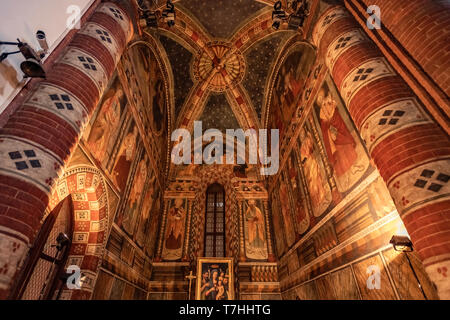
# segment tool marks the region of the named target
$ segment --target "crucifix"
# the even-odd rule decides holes
[[[184,277],[189,280],[189,295],[188,300],[191,300],[191,288],[192,280],[196,279],[196,276],[193,275],[192,270],[191,270],[188,276]]]

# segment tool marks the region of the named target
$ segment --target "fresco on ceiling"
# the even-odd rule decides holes
[[[298,159],[296,152],[291,152],[291,154],[287,160],[287,166],[285,170],[287,171],[287,176],[289,180],[289,189],[292,201],[292,208],[294,215],[295,221],[297,228],[297,233],[301,234],[305,233],[308,229],[310,224],[310,216],[306,198],[305,195],[301,176],[302,174]]]
[[[276,77],[271,100],[270,113],[271,118],[270,123],[270,128],[278,128],[280,131],[280,140],[283,137],[293,117],[301,98],[304,85],[315,58],[314,50],[308,46],[298,46],[293,52],[289,53],[279,68],[278,73]]]
[[[332,202],[332,195],[330,186],[327,179],[326,173],[322,159],[320,155],[319,147],[314,136],[313,128],[310,125],[308,120],[300,133],[300,157],[308,190],[314,216],[318,217],[322,215]]]
[[[202,126],[203,132],[209,129],[217,129],[225,133],[227,129],[236,129],[240,128],[239,122],[236,118],[232,109],[225,95],[223,94],[211,94],[206,104],[202,114],[198,121],[202,121]]]
[[[174,40],[161,34],[159,35],[159,39],[166,52],[172,70],[173,78],[173,84],[175,100],[175,117],[177,117],[194,83],[191,78],[191,73],[190,66],[193,58],[193,54],[183,46]]]
[[[278,53],[284,43],[289,36],[293,36],[291,32],[278,32],[273,34],[273,35],[258,42],[245,52],[246,66],[246,73],[242,83],[245,88],[254,107],[259,119],[261,119],[261,114],[264,101],[264,94],[266,90],[266,84]]]
[[[264,207],[262,201],[252,199],[250,200],[244,200],[242,208],[243,212],[242,212],[244,220],[245,250],[246,257],[255,260],[264,260],[268,258],[266,231],[265,228]]]
[[[188,210],[188,199],[177,198],[169,200],[168,213],[167,211],[165,233],[163,241],[163,249],[162,258],[165,260],[177,260],[182,258],[182,251],[184,240],[185,234],[185,230],[186,218]]]
[[[127,103],[127,100],[119,79],[116,75],[111,82],[111,84],[104,94],[96,110],[96,111],[84,133],[84,141],[91,154],[98,163],[105,167],[106,167],[108,160],[111,158],[118,135],[120,131],[119,129],[123,120]]]
[[[355,129],[353,122],[351,121],[339,96],[335,89],[334,84],[328,79],[323,83],[321,88],[318,93],[314,103],[315,119],[318,126],[319,135],[325,147],[326,154],[329,162],[333,170],[338,190],[343,193],[351,189],[366,173],[370,167],[369,158],[361,142],[358,134]]]
[[[124,138],[120,145],[116,160],[112,170],[112,176],[113,180],[118,188],[119,188],[122,192],[125,188],[132,163],[136,155],[137,146],[140,139],[138,132],[138,129],[134,121],[131,121],[129,125]]]
[[[280,175],[279,192],[279,197],[281,213],[282,215],[286,233],[286,238],[287,246],[290,247],[294,242],[296,237],[295,233],[294,224],[292,218],[291,211],[291,207],[289,198],[288,183],[288,179],[283,171]]]
[[[212,37],[217,38],[228,39],[242,23],[257,13],[261,9],[268,6],[253,0],[219,0],[209,1],[187,0],[182,0],[177,3],[177,6],[185,8],[188,12],[192,13],[195,17],[210,34]]]

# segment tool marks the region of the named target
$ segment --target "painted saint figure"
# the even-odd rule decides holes
[[[300,152],[305,174],[308,185],[311,201],[315,216],[320,216],[322,213],[325,206],[329,204],[327,197],[327,191],[325,187],[327,183],[322,169],[320,166],[319,161],[320,161],[314,151],[315,149],[315,144],[313,138],[308,130],[302,132]]]
[[[167,221],[166,244],[166,248],[172,250],[176,250],[181,248],[182,244],[182,240],[184,229],[184,222],[186,213],[183,207],[184,200],[179,198],[174,200],[174,206],[169,210],[168,215]]]
[[[255,200],[248,200],[248,208],[246,212],[245,216],[247,220],[248,230],[248,234],[249,242],[252,246],[257,247],[262,247],[265,245],[264,236],[264,220],[263,215],[260,210],[256,205]]]
[[[97,118],[92,128],[87,142],[90,150],[96,160],[101,161],[105,158],[107,149],[111,136],[117,129],[119,124],[121,108],[121,100],[123,96],[123,91],[119,88],[114,94],[103,102],[100,113]]]
[[[340,114],[337,108],[337,103],[333,98],[329,91],[326,97],[322,89],[318,97],[317,102],[320,107],[320,123],[327,155],[330,162],[338,178],[339,177],[345,174],[357,162],[356,142]]]
[[[124,139],[118,154],[118,159],[116,164],[113,170],[113,177],[118,187],[123,190],[126,184],[130,167],[135,155],[136,151],[137,138],[138,134],[138,130],[137,126],[134,126],[133,130],[127,134],[127,135]]]

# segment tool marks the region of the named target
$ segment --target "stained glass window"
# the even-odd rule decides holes
[[[205,239],[205,257],[225,257],[225,197],[224,188],[218,184],[212,184],[207,190],[205,220],[206,218]]]

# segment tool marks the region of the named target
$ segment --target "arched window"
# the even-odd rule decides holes
[[[225,192],[223,187],[219,184],[214,184],[208,187],[206,197],[206,211],[205,248],[205,257],[225,257]]]
[[[29,300],[37,300],[58,299],[59,292],[62,288],[64,284],[61,279],[68,256],[70,245],[66,246],[60,251],[54,246],[58,243],[57,238],[60,233],[65,233],[71,239],[73,231],[73,207],[70,195],[63,201],[49,214],[44,222],[24,265],[24,269],[21,275],[18,288],[16,288],[14,296],[18,299]]]

